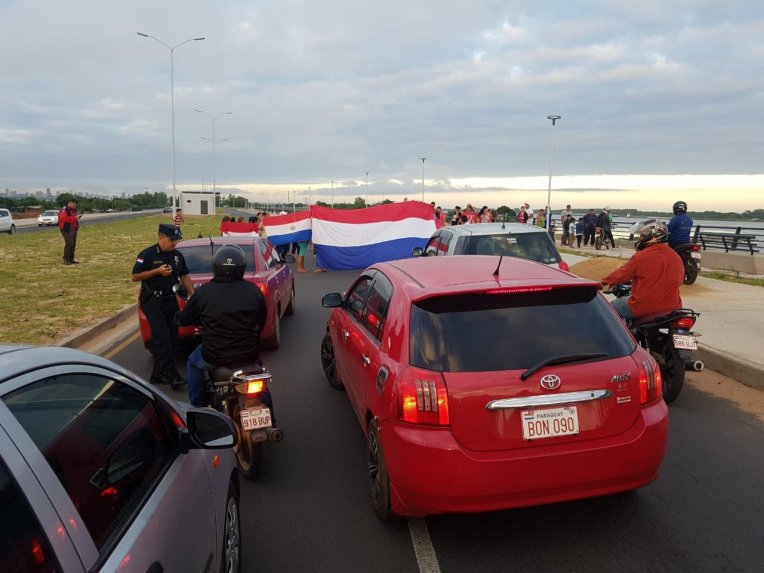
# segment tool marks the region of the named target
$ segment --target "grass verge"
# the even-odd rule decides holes
[[[104,223],[85,223],[79,232],[76,257],[82,264],[66,266],[62,264],[63,240],[57,229],[3,236],[0,241],[0,326],[0,342],[49,345],[57,343],[74,333],[97,323],[136,302],[139,285],[130,281],[131,270],[138,252],[156,242],[158,223],[167,221],[165,215],[157,215]],[[199,235],[219,235],[219,219],[215,217],[187,217],[182,230],[187,239]]]

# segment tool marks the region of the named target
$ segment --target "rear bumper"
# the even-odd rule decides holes
[[[661,400],[643,409],[641,415],[629,430],[618,436],[584,442],[521,450],[489,452],[477,452],[464,449],[452,436],[449,429],[427,428],[391,420],[381,423],[380,436],[390,477],[393,511],[401,515],[414,516],[451,512],[480,512],[543,504],[592,497],[635,489],[655,481],[665,452],[668,427],[668,410]]]

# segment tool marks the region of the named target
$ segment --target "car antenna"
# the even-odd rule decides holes
[[[498,277],[499,273],[499,271],[503,257],[503,256],[504,255],[500,256],[498,264],[494,272],[492,273],[494,277]]]

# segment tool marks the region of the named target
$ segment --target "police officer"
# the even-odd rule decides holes
[[[149,380],[152,384],[169,383],[174,390],[183,386],[185,382],[176,370],[174,361],[177,344],[177,329],[173,323],[173,318],[179,310],[173,286],[179,283],[185,288],[189,296],[193,295],[194,289],[188,275],[188,271],[183,255],[175,249],[176,243],[182,239],[181,229],[177,226],[169,224],[160,224],[158,231],[158,242],[140,252],[132,270],[131,281],[136,282],[141,281],[141,292],[140,297],[141,307],[151,328],[151,339],[149,347],[154,359],[153,369]]]

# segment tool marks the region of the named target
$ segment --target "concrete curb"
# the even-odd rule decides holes
[[[124,308],[113,316],[105,319],[93,326],[85,329],[67,338],[57,345],[71,348],[78,348],[106,334],[110,331],[114,329],[120,324],[127,320],[134,320],[137,326],[137,302]]]
[[[699,345],[697,352],[698,358],[704,362],[705,367],[709,369],[734,379],[745,385],[758,390],[764,390],[764,370],[761,366],[753,364],[742,358],[737,356],[732,356],[719,350]]]

